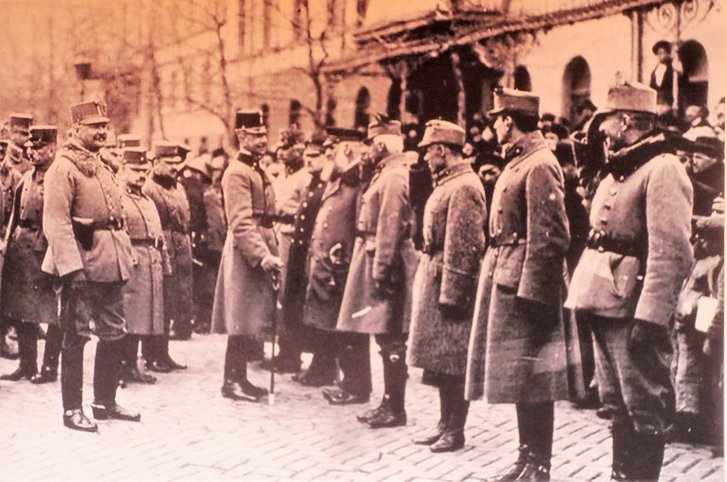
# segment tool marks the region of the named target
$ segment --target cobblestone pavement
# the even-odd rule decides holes
[[[164,375],[156,386],[133,385],[119,392],[119,403],[142,412],[142,423],[101,421],[98,434],[77,433],[62,427],[59,382],[38,387],[27,382],[0,382],[0,479],[7,481],[51,480],[385,480],[408,481],[443,480],[482,480],[512,463],[517,441],[513,406],[473,403],[467,425],[465,449],[452,454],[431,454],[427,447],[413,445],[410,440],[416,434],[429,429],[439,417],[436,390],[420,383],[421,371],[412,369],[407,394],[408,427],[373,431],[356,422],[355,415],[363,406],[331,407],[323,400],[319,390],[297,386],[288,375],[281,376],[275,406],[230,401],[219,396],[224,345],[224,337],[209,335],[171,344],[174,357],[191,365],[188,371]],[[610,440],[606,422],[598,419],[592,411],[576,411],[565,402],[556,407],[556,425],[552,480],[609,480]],[[707,446],[670,445],[667,450],[662,481],[724,480],[723,457],[715,457]],[[85,399],[89,403],[92,396],[90,365],[96,344],[86,347]],[[381,373],[377,355],[373,364],[375,380],[372,403],[381,397]],[[264,386],[268,374],[256,368],[251,371],[251,379]],[[1,360],[0,374],[13,370],[16,362]]]

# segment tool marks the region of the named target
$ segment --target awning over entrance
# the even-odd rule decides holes
[[[338,73],[355,70],[376,63],[401,57],[430,54],[435,55],[445,52],[455,46],[465,45],[509,33],[535,31],[612,15],[638,8],[644,8],[662,3],[666,0],[607,0],[586,2],[582,1],[563,1],[557,9],[528,14],[526,10],[521,9],[503,11],[510,2],[484,2],[500,9],[459,10],[452,12],[444,11],[439,8],[417,13],[407,18],[401,18],[364,27],[353,35],[358,47],[355,51],[326,66],[324,70],[328,73]]]

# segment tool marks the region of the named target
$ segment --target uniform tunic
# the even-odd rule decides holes
[[[362,194],[360,211],[357,223],[357,234],[337,325],[338,330],[372,334],[407,333],[411,314],[411,291],[413,278],[418,260],[411,237],[414,219],[414,214],[409,201],[409,181],[405,155],[396,153],[380,161],[368,187]],[[383,298],[378,297],[373,290],[376,282],[385,285],[390,292]]]
[[[586,249],[574,273],[566,306],[579,311],[580,315],[589,319],[594,334],[599,392],[602,402],[612,409],[617,418],[630,417],[637,431],[663,432],[669,424],[674,405],[674,395],[669,369],[671,349],[666,333],[670,326],[680,288],[690,269],[693,257],[690,241],[692,206],[692,189],[685,170],[675,155],[659,144],[646,139],[626,156],[610,159],[608,167],[611,171],[600,184],[594,198],[590,217],[593,245]],[[634,352],[628,348],[630,334],[636,319],[663,326],[666,343],[643,346]]]
[[[163,291],[164,273],[171,268],[163,255],[164,238],[158,213],[154,202],[142,194],[133,192],[127,189],[123,199],[124,219],[135,253],[136,262],[131,277],[123,289],[125,315],[129,333],[137,335],[164,335],[164,295]]]
[[[2,190],[2,201],[0,202],[0,206],[2,206],[2,236],[5,237],[5,230],[9,222],[13,207],[13,203],[16,187],[20,181],[22,175],[14,168],[10,162],[6,160],[0,166],[0,187]]]
[[[194,317],[193,304],[192,273],[193,261],[191,240],[189,228],[190,224],[190,210],[186,194],[182,185],[174,181],[163,179],[153,176],[147,180],[143,188],[143,193],[153,201],[158,211],[164,235],[164,245],[168,254],[171,266],[171,275],[165,277],[164,284],[164,313],[166,319],[178,321],[189,320]]]
[[[484,189],[478,177],[468,164],[461,164],[451,169],[446,169],[435,176],[435,188],[425,206],[423,221],[423,253],[420,259],[413,286],[413,311],[409,342],[408,361],[410,365],[441,374],[464,376],[466,366],[468,342],[480,263],[485,247],[486,203]],[[463,317],[444,316],[439,308],[443,305],[461,310]]]
[[[327,184],[321,198],[321,203],[310,238],[310,247],[308,251],[308,260],[309,270],[306,285],[303,321],[305,325],[325,330],[335,330],[337,320],[355,240],[356,205],[359,192],[358,179],[358,166],[355,167]]]
[[[97,153],[89,152],[74,140],[60,150],[46,175],[43,214],[43,231],[49,243],[41,268],[45,272],[61,278],[82,269],[89,284],[87,290],[79,295],[84,296],[86,313],[76,312],[71,318],[75,326],[65,326],[81,335],[88,336],[92,329],[102,340],[114,340],[122,338],[126,332],[121,285],[129,279],[133,270],[134,254],[128,234],[122,228],[123,221],[122,202],[123,192],[110,168],[101,162]]]
[[[275,213],[275,195],[269,180],[257,162],[248,154],[241,152],[230,164],[222,178],[223,198],[228,229],[217,279],[212,317],[212,332],[233,335],[260,335],[263,329],[271,323],[275,314],[276,295],[270,275],[259,265],[266,256],[278,254],[277,240],[272,225],[272,220]]]
[[[23,176],[17,187],[13,207],[11,233],[8,245],[3,279],[3,313],[9,318],[25,322],[48,323],[57,323],[57,306],[56,297],[52,287],[52,278],[41,271],[41,266],[47,247],[47,242],[42,230],[44,181],[45,172],[33,169]]]
[[[573,320],[564,320],[562,307],[566,280],[565,254],[569,244],[568,226],[564,203],[564,180],[560,166],[539,131],[525,135],[506,151],[507,164],[495,185],[489,221],[490,244],[483,260],[479,278],[472,330],[469,341],[466,383],[467,399],[474,400],[486,397],[490,403],[536,403],[546,401],[569,399],[583,393],[583,387],[576,325]]]

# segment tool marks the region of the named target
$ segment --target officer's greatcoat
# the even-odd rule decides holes
[[[309,269],[303,321],[306,325],[325,330],[335,330],[355,239],[356,217],[356,204],[359,192],[358,165],[355,165],[337,179],[327,184],[321,200],[321,206],[315,221],[308,252],[308,261]]]
[[[25,174],[17,187],[13,207],[11,233],[8,243],[3,278],[3,314],[9,318],[25,322],[48,323],[57,323],[57,306],[55,294],[52,288],[52,278],[40,269],[47,247],[47,242],[42,230],[43,198],[45,172],[34,169]]]
[[[490,242],[483,260],[480,274],[467,362],[467,399],[474,400],[485,396],[490,403],[529,403],[568,399],[582,391],[577,332],[574,320],[564,320],[562,306],[566,287],[565,254],[569,244],[568,224],[564,204],[564,181],[561,169],[539,131],[527,134],[506,151],[507,164],[498,180],[494,190],[489,223]]]
[[[171,270],[164,250],[164,238],[158,212],[153,201],[147,197],[127,190],[123,199],[123,204],[125,224],[135,251],[136,262],[131,277],[123,289],[125,315],[129,333],[137,335],[164,335],[164,295],[163,291],[164,273]]]
[[[423,251],[415,277],[413,291],[413,310],[409,343],[408,361],[410,365],[422,368],[436,373],[461,376],[465,374],[468,342],[480,263],[485,247],[485,234],[487,214],[484,187],[468,163],[435,174],[435,188],[424,209],[423,226]],[[442,305],[459,310],[463,316],[452,317],[443,315],[440,309]]]
[[[275,213],[275,195],[269,180],[256,161],[249,154],[241,153],[230,164],[222,178],[223,199],[228,228],[217,280],[212,317],[212,332],[234,335],[258,335],[272,320],[276,310],[276,297],[270,273],[266,272],[259,264],[269,254],[278,255],[277,241],[273,228],[273,217]]]
[[[357,235],[337,325],[338,330],[374,334],[407,332],[411,315],[411,289],[418,260],[411,237],[414,215],[409,200],[409,186],[408,171],[405,165],[406,159],[403,154],[394,154],[380,161],[368,187],[362,194],[361,206],[357,224]],[[383,284],[387,292],[381,297],[376,295],[374,283],[378,281]]]
[[[193,315],[193,295],[192,278],[193,260],[190,230],[190,208],[184,188],[181,183],[153,176],[147,180],[143,188],[143,193],[153,201],[159,214],[164,235],[164,243],[171,265],[171,275],[165,277],[164,284],[164,311],[166,319],[178,321],[191,319]]]

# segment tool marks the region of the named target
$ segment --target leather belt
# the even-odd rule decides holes
[[[21,219],[18,224],[18,227],[26,229],[33,231],[39,231],[43,228],[42,227],[41,225],[35,222],[28,219]]]
[[[95,230],[110,230],[114,231],[123,229],[123,224],[122,220],[114,218],[98,221],[94,221],[91,227]]]
[[[595,249],[602,253],[606,251],[627,256],[642,258],[646,253],[646,249],[635,240],[618,240],[608,237],[601,231],[596,231],[592,229],[589,234],[587,245],[588,248]]]
[[[160,250],[163,244],[163,240],[159,238],[154,238],[148,237],[150,238],[141,238],[131,239],[131,244],[134,246],[138,246],[153,247]]]
[[[272,218],[277,222],[277,223],[286,225],[290,225],[294,224],[295,220],[295,215],[289,214],[285,215],[277,215]]]

